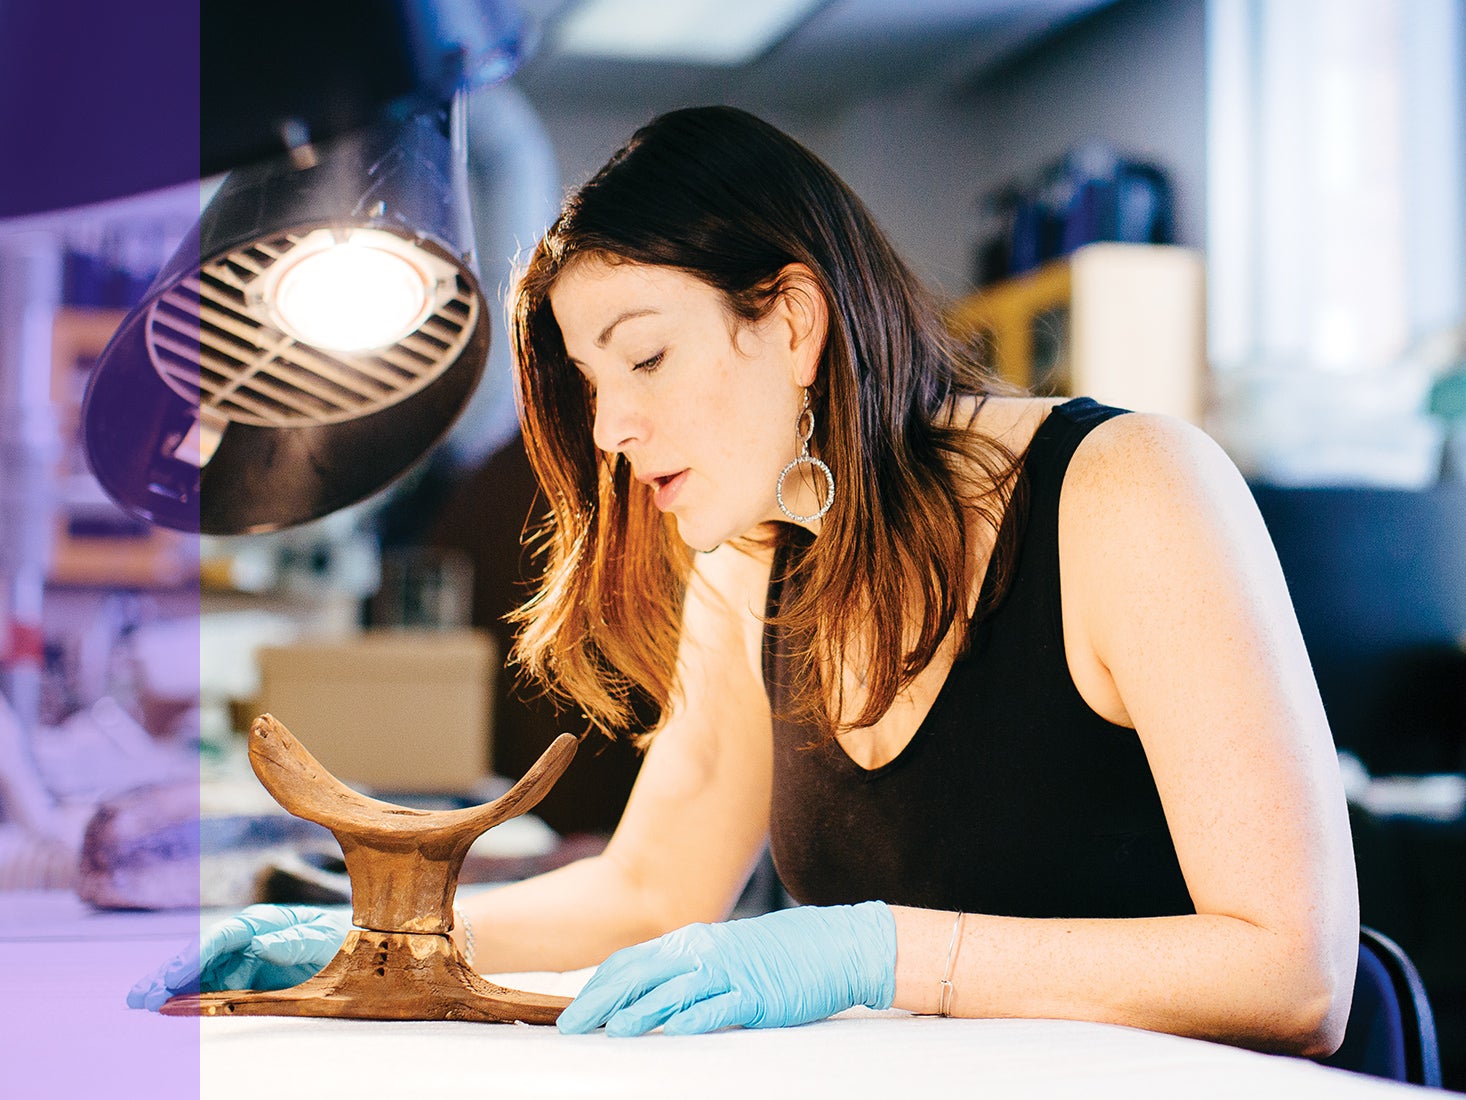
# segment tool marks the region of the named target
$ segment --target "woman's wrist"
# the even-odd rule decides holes
[[[960,1015],[964,991],[961,975],[967,964],[962,944],[972,929],[971,917],[957,913],[892,906],[898,941],[895,996],[893,1006],[920,1015]]]
[[[960,937],[965,914],[959,911],[953,925],[942,976],[939,982],[938,1007],[938,1015],[949,1016],[953,1014],[953,1003],[955,999],[955,987],[953,980],[957,952],[960,947]]]

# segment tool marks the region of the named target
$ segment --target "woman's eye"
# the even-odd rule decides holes
[[[666,352],[659,352],[654,355],[635,364],[632,370],[650,372],[655,370],[662,362]]]

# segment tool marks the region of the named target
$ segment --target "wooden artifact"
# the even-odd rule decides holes
[[[340,842],[351,883],[353,927],[337,955],[318,974],[300,985],[282,991],[231,991],[174,997],[161,1008],[166,1015],[264,1015],[380,1019],[553,1023],[570,999],[507,989],[484,980],[467,965],[449,935],[453,925],[453,900],[462,863],[472,842],[491,827],[531,809],[562,774],[579,746],[576,737],[562,733],[511,790],[489,804],[448,811],[422,811],[369,798],[343,785],[314,759],[284,725],[268,714],[257,718],[250,729],[249,758],[264,788],[290,813],[326,826]]]

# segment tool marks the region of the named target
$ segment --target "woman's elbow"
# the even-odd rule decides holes
[[[1300,979],[1300,986],[1289,1000],[1289,1004],[1277,1017],[1278,1026],[1273,1036],[1277,1051],[1312,1058],[1325,1057],[1335,1052],[1342,1043],[1351,1007],[1355,974],[1355,959],[1351,957],[1347,966],[1340,964],[1310,968],[1311,973]]]
[[[1310,1005],[1299,1020],[1294,1037],[1295,1053],[1308,1058],[1320,1058],[1333,1054],[1342,1044],[1351,1005],[1352,981],[1349,987],[1332,995],[1320,996]]]

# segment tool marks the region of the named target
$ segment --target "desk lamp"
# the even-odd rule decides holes
[[[151,523],[215,536],[265,532],[313,520],[362,500],[406,470],[447,431],[480,380],[489,345],[489,309],[477,281],[467,186],[462,90],[511,73],[525,48],[524,20],[505,0],[327,0],[302,6],[282,0],[213,0],[201,10],[201,162],[204,172],[233,168],[140,304],[127,315],[93,372],[82,415],[85,446],[98,482],[120,505]],[[261,28],[271,31],[268,66],[258,46]]]
[[[346,134],[322,144],[300,143],[286,155],[231,172],[142,302],[125,318],[92,375],[82,415],[88,457],[101,485],[118,502],[151,523],[213,535],[265,532],[315,519],[366,498],[410,466],[447,430],[479,381],[489,347],[489,314],[474,271],[461,110],[452,102]]]

